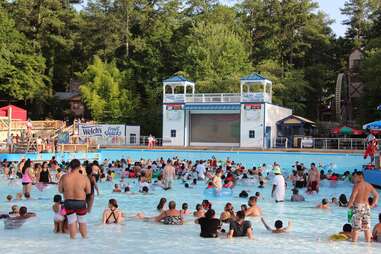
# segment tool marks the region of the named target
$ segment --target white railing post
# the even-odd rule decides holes
[[[338,138],[338,148],[336,149],[340,150],[340,138]]]
[[[352,138],[350,139],[350,143],[351,147],[350,145],[352,151],[353,149],[353,147]]]

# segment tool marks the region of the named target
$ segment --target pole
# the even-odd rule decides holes
[[[8,138],[10,138],[12,129],[12,108],[9,104],[8,113]]]

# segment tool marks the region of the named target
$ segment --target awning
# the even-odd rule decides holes
[[[376,130],[381,130],[381,120],[373,122],[363,125],[363,129]]]
[[[186,104],[185,106],[185,110],[240,110],[240,104]]]

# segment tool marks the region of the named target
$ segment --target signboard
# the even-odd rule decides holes
[[[79,136],[82,138],[101,137],[105,138],[116,137],[121,137],[125,136],[125,125],[114,125],[108,124],[84,125],[80,124],[78,128],[79,128]]]
[[[256,110],[261,109],[261,104],[245,104],[245,110]]]

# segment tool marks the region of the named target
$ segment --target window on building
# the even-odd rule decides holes
[[[255,138],[255,131],[253,130],[249,130],[249,138]]]
[[[176,130],[171,130],[171,137],[174,138],[176,137]]]
[[[131,133],[130,136],[130,144],[136,144],[136,134],[135,133]]]

